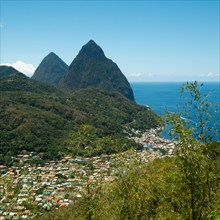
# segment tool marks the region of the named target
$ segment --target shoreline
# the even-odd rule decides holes
[[[138,131],[133,132],[138,135],[129,137],[128,138],[135,141],[135,142],[140,144],[143,145],[143,149],[148,149],[146,150],[152,151],[159,150],[163,155],[168,154],[166,155],[173,156],[174,154],[175,143],[171,140],[160,136],[160,133],[163,131],[164,127],[157,127],[159,128],[151,129],[150,129],[141,134],[141,133],[142,132]]]

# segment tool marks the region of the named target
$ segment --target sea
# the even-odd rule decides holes
[[[171,112],[181,112],[183,109],[185,100],[181,94],[181,87],[183,84],[183,82],[133,82],[130,83],[133,90],[136,103],[141,105],[148,106],[155,112],[160,116],[164,116],[166,111]],[[205,82],[203,86],[201,91],[205,94],[209,94],[209,99],[213,104],[220,103],[220,82]],[[162,137],[169,139],[172,139],[169,135],[169,127],[165,127],[164,131],[161,134]],[[220,135],[219,133],[215,136],[215,140],[220,141]],[[219,120],[220,115],[217,115],[217,116]]]

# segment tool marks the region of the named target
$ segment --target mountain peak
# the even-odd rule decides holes
[[[52,61],[54,62],[56,60],[61,60],[61,59],[58,55],[53,52],[50,52],[49,54],[45,56],[45,57],[42,61],[54,60]]]
[[[58,56],[53,52],[50,52],[41,62],[37,69],[36,70],[32,78],[37,80],[40,81],[57,85],[60,80],[66,73],[68,68],[67,64]]]
[[[87,44],[90,44],[93,45],[91,44],[96,45],[98,46],[95,41],[91,39],[92,40],[89,40]]]
[[[91,39],[88,43],[83,46],[79,53],[79,56],[83,56],[87,57],[96,58],[102,59],[105,58],[105,55],[103,51],[100,46],[95,43],[96,42],[92,40]]]
[[[96,44],[92,39],[86,44],[84,45],[78,54],[69,67],[68,71],[64,78],[60,82],[60,87],[71,91],[75,91],[81,89],[92,88],[96,88],[104,91],[111,92],[118,92],[122,94],[130,100],[134,101],[134,97],[132,89],[129,83],[126,78],[116,64],[111,60],[106,57],[101,47]]]
[[[53,52],[51,52],[46,56],[50,57],[54,56],[52,57],[59,57]]]

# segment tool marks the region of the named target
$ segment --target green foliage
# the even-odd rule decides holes
[[[151,110],[143,106],[138,105],[128,100],[118,93],[108,93],[95,89],[87,89],[75,92],[71,95],[71,99],[77,108],[79,110],[84,112],[89,115],[88,120],[89,123],[98,128],[105,134],[116,134],[118,133],[123,134],[124,130],[128,130],[132,128],[144,131],[149,128],[156,128],[159,124],[158,120],[159,120],[158,116]]]
[[[111,219],[122,220],[129,219],[133,220],[142,219],[159,219],[159,210],[168,210],[165,215],[168,215],[170,208],[169,204],[164,205],[164,192],[168,192],[166,185],[162,184],[167,177],[164,174],[168,176],[174,169],[172,160],[165,160],[161,161],[159,160],[154,162],[150,166],[144,165],[134,168],[128,173],[112,183],[108,183],[91,191],[87,194],[77,203],[65,210],[60,209],[60,210],[50,213],[45,216],[41,217],[42,220],[47,219],[62,219],[65,212],[65,219],[71,220],[72,219],[87,219],[106,220]],[[175,216],[170,212],[173,217]]]
[[[48,94],[54,95],[52,94],[58,95],[62,95],[65,93],[54,86],[43,83],[33,80],[29,78],[23,74],[18,72],[19,73],[13,74],[11,74],[7,77],[1,78],[0,83],[0,88],[1,94],[4,90],[4,92],[8,91],[18,92],[18,91],[42,94]]]
[[[167,121],[172,124],[177,139],[176,146],[176,157],[155,160],[148,164],[138,164],[133,168],[125,167],[122,171],[126,170],[126,173],[122,172],[114,182],[105,184],[93,190],[88,190],[84,197],[72,206],[66,209],[62,209],[50,213],[41,217],[42,220],[47,219],[65,219],[70,220],[75,219],[79,220],[83,219],[106,220],[110,219],[121,220],[130,220],[163,219],[192,220],[219,219],[220,211],[220,168],[219,164],[220,154],[220,142],[208,142],[210,135],[205,133],[205,128],[201,127],[205,125],[204,120],[200,120],[196,127],[189,127],[187,122],[181,119],[181,115],[167,114]],[[190,90],[193,100],[200,106],[202,100],[198,101],[197,83],[188,84],[183,88]],[[200,113],[210,111],[206,109],[197,108]],[[89,128],[85,126],[85,133]],[[198,125],[200,129],[196,131]]]
[[[65,145],[68,146],[68,154],[70,154],[74,156],[78,155],[79,156],[83,156],[90,157],[103,154],[103,153],[107,154],[111,154],[127,150],[134,147],[138,148],[140,146],[134,142],[130,141],[122,136],[113,136],[115,137],[109,136],[105,136],[105,134],[103,134],[103,131],[92,126],[87,124],[81,124],[77,131],[72,133],[69,138],[65,141]]]
[[[82,90],[71,94],[61,91],[55,87],[30,79],[23,75],[11,75],[0,80],[0,89],[1,93],[0,100],[0,133],[1,139],[0,146],[1,152],[0,159],[0,163],[10,164],[12,156],[24,150],[39,152],[44,152],[44,159],[58,159],[60,155],[67,153],[78,155],[94,156],[103,153],[113,153],[125,150],[131,147],[139,147],[133,142],[128,140],[124,131],[133,128],[143,130],[159,125],[158,118],[155,113],[142,106],[139,106],[117,93],[111,94],[99,91],[94,89]],[[88,126],[86,132],[83,131],[83,125]]]
[[[94,189],[89,189],[79,201],[67,208],[53,211],[42,216],[38,219],[45,220],[59,220],[63,219],[70,220],[79,220],[83,219],[106,220],[112,219],[119,220],[128,220],[153,219],[157,220],[164,219],[175,219],[179,220],[192,219],[191,215],[190,206],[191,195],[187,187],[187,184],[183,182],[182,171],[176,158],[167,158],[163,159],[158,159],[148,164],[140,164],[136,167],[131,168],[126,174],[122,173],[118,179],[111,183],[107,183]],[[220,199],[220,186],[218,182],[218,189],[212,192],[212,211],[207,204],[202,207],[202,214],[197,219],[218,219]],[[199,204],[203,203],[203,199],[197,202]],[[199,188],[204,182],[198,184]]]
[[[199,84],[196,80],[193,84],[188,82],[181,87],[181,91],[184,99],[186,99],[185,104],[185,110],[180,114],[185,116],[188,120],[182,121],[182,124],[186,127],[191,127],[191,133],[194,138],[201,142],[206,143],[210,143],[216,135],[218,135],[220,131],[220,118],[218,117],[220,113],[220,102],[214,104],[209,98],[211,91],[208,93],[205,92],[204,85],[203,83]]]
[[[177,164],[181,172],[180,176],[182,189],[185,193],[185,202],[184,200],[186,216],[193,220],[204,218],[208,213],[213,211],[216,207],[215,196],[219,186],[218,182],[220,177],[219,172],[216,168],[216,163],[217,157],[214,161],[213,159],[219,152],[215,150],[215,153],[210,153],[210,142],[214,136],[217,128],[209,123],[212,117],[217,117],[212,113],[214,112],[207,98],[207,94],[203,96],[201,90],[202,84],[199,86],[197,82],[185,84],[182,88],[182,92],[187,91],[191,98],[190,100],[186,102],[186,112],[190,112],[187,115],[188,120],[182,120],[180,114],[167,114],[167,120],[172,126],[172,133],[178,135],[176,136],[177,142],[176,146],[177,158]],[[197,120],[193,127],[191,122],[193,120]]]
[[[17,74],[22,75],[22,73],[21,73],[12,67],[10,66],[1,65],[0,68],[0,78],[6,77],[12,75],[13,74]]]

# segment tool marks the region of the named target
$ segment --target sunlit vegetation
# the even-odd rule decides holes
[[[49,212],[38,219],[47,220],[51,219],[58,220],[65,219],[70,220],[74,219],[81,220],[87,219],[106,220],[112,219],[121,220],[130,219],[134,220],[143,219],[178,219],[182,220],[189,219],[218,219],[220,207],[220,186],[218,182],[215,182],[216,186],[212,190],[212,200],[211,207],[204,201],[208,199],[208,194],[206,194],[204,200],[199,200],[197,206],[201,212],[200,215],[192,218],[191,213],[191,196],[187,183],[183,182],[183,175],[179,166],[178,166],[178,158],[168,158],[164,159],[158,159],[149,164],[143,164],[133,168],[128,173],[124,174],[117,180],[112,183],[107,183],[96,189],[91,189],[76,203],[67,208],[62,208],[56,211]],[[212,174],[219,177],[219,171],[216,167],[212,169]],[[201,182],[197,184],[201,186]],[[200,190],[198,194],[202,193]],[[220,146],[218,142],[217,146]]]
[[[125,150],[132,147],[136,148],[140,147],[132,141],[127,139],[125,131],[133,129],[145,130],[159,125],[158,118],[151,110],[143,106],[139,106],[118,93],[108,93],[93,89],[80,90],[74,93],[66,93],[54,87],[28,78],[22,74],[15,74],[1,79],[0,84],[0,89],[1,93],[0,100],[0,133],[1,139],[0,146],[1,150],[0,163],[10,164],[11,156],[18,154],[22,150],[41,152],[45,153],[45,159],[57,159],[61,156],[67,153],[74,155],[78,154],[88,156],[99,155],[103,153],[113,153]]]
[[[219,130],[214,125],[210,126],[209,121],[205,115],[214,114],[213,107],[208,100],[201,94],[200,85],[196,83],[188,83],[183,86],[183,91],[189,91],[191,96],[190,108],[198,120],[193,126],[190,120],[181,120],[181,114],[168,113],[166,118],[168,123],[172,124],[172,133],[175,134],[176,144],[176,156],[172,158],[157,159],[148,164],[140,164],[121,173],[121,177],[112,183],[107,183],[93,190],[88,190],[81,200],[70,207],[49,213],[41,217],[41,219],[75,219],[79,220],[84,219],[96,220],[107,219],[125,220],[154,219],[177,219],[181,220],[220,219],[220,213],[220,142],[212,141],[213,133]],[[185,107],[189,107],[187,102]]]

